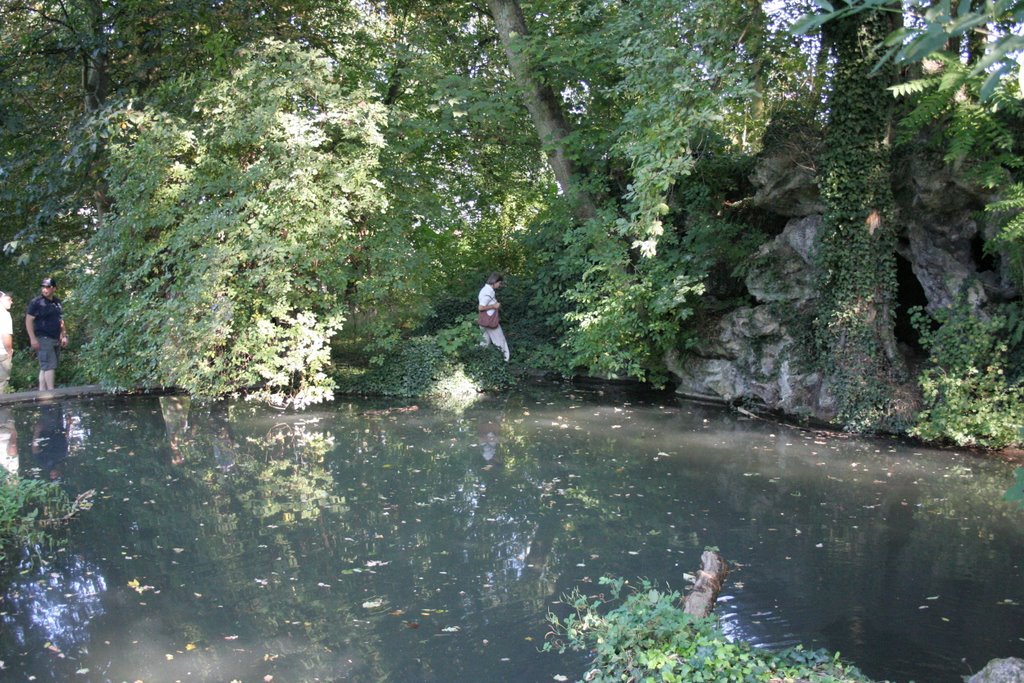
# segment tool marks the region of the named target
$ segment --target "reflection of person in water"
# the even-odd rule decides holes
[[[229,416],[227,406],[222,402],[217,402],[212,408],[210,412],[213,450],[217,466],[222,472],[228,472],[234,467],[237,456],[237,448],[229,428]]]
[[[14,419],[8,408],[0,408],[0,466],[5,471],[17,476],[19,467],[19,460],[17,446],[17,433]]]
[[[490,464],[500,463],[498,448],[500,442],[501,420],[499,416],[492,419],[487,419],[480,417],[477,424],[477,431],[478,441],[482,449],[482,457]]]
[[[69,449],[68,428],[61,405],[57,404],[43,404],[33,431],[32,444],[32,453],[37,466],[49,473],[49,478],[54,480],[60,478],[62,463],[67,458]]]
[[[182,445],[189,428],[190,396],[161,396],[159,401],[171,452],[171,463],[176,465],[184,463],[184,456],[182,450]]]

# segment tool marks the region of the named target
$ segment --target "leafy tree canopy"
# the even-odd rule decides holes
[[[327,55],[289,43],[268,40],[241,53],[241,65],[225,77],[198,87],[192,112],[182,115],[152,107],[139,112],[129,105],[119,112],[121,133],[111,143],[109,182],[114,208],[88,243],[94,274],[83,273],[83,302],[89,318],[105,322],[95,328],[86,355],[99,378],[123,386],[175,385],[207,397],[255,387],[265,396],[302,404],[324,398],[333,386],[325,374],[330,341],[344,321],[343,293],[357,284],[372,256],[374,226],[366,218],[386,208],[374,171],[381,145],[382,108],[342,79]],[[195,92],[190,78],[184,77],[161,86],[167,101]]]
[[[1000,0],[980,2],[976,0],[937,0],[913,0],[896,6],[889,0],[845,0],[835,3],[824,0],[813,0],[821,11],[804,17],[794,25],[794,32],[803,33],[817,29],[826,23],[867,11],[902,12],[904,16],[903,25],[890,33],[883,43],[889,48],[882,57],[883,61],[893,59],[898,62],[918,62],[953,45],[960,45],[959,39],[974,37],[982,46],[981,55],[973,55],[972,75],[986,74],[980,96],[986,100],[994,93],[1001,79],[1015,73],[1020,85],[1020,90],[1024,92],[1024,64],[1019,58],[1024,42],[1021,30],[1024,25],[1024,3],[1019,0]]]

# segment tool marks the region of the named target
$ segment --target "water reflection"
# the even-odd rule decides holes
[[[65,418],[63,406],[59,403],[49,403],[41,405],[32,432],[31,448],[34,464],[52,480],[60,478],[69,450],[72,421]]]
[[[98,567],[81,556],[61,557],[52,565],[24,565],[19,575],[7,587],[3,597],[4,611],[0,617],[5,627],[4,640],[11,639],[5,645],[4,652],[28,648],[39,651],[48,651],[50,656],[73,652],[89,643],[93,621],[105,613],[102,597],[108,586]]]
[[[1017,503],[1024,510],[1024,467],[1018,467],[1015,471],[1015,476],[1016,480],[1013,486],[1010,487],[1004,495],[1004,500]]]
[[[704,545],[716,545],[738,565],[726,585],[719,611],[731,633],[767,645],[805,644],[841,650],[878,677],[953,682],[964,656],[977,668],[989,656],[1010,654],[1018,641],[1024,594],[1018,575],[1024,563],[1024,512],[998,502],[1010,479],[1008,468],[941,453],[907,454],[886,443],[849,439],[748,421],[687,405],[599,398],[581,392],[524,394],[449,411],[428,406],[397,408],[355,401],[295,414],[242,404],[154,399],[66,404],[63,424],[72,426],[63,484],[71,494],[91,487],[101,491],[100,502],[72,527],[68,549],[103,582],[67,591],[96,596],[96,609],[76,642],[89,648],[74,663],[99,680],[252,680],[447,681],[520,681],[582,676],[585,660],[539,655],[546,612],[573,586],[597,589],[598,576],[646,577],[681,588],[683,573],[695,570]],[[21,674],[62,681],[77,669],[57,668],[36,650],[6,660]],[[24,598],[4,617],[11,628],[45,635]],[[14,416],[33,431],[42,414],[30,408]]]
[[[490,465],[500,464],[500,460],[498,457],[498,447],[500,443],[501,422],[502,416],[494,416],[492,417],[482,416],[477,418],[477,435],[478,441],[481,447],[483,459]]]
[[[159,401],[171,456],[171,463],[177,465],[184,463],[184,455],[182,445],[189,437],[189,414],[191,406],[191,398],[187,396],[160,396]]]
[[[9,407],[0,407],[0,468],[13,475],[18,475],[19,461],[16,423]]]

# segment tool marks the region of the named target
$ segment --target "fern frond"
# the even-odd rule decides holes
[[[929,77],[909,81],[888,87],[895,97],[903,97],[921,93],[930,88],[938,87],[941,83],[941,77]]]
[[[1024,210],[1024,184],[1019,183],[1015,183],[1008,188],[1005,197],[991,203],[986,208],[987,211],[995,213],[1020,210]]]

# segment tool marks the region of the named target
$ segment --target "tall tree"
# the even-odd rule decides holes
[[[566,141],[572,131],[563,111],[563,105],[553,88],[538,74],[525,49],[529,31],[519,0],[488,0],[495,27],[500,37],[512,71],[521,91],[523,100],[545,149],[548,160],[562,191],[573,203],[577,216],[582,220],[588,220],[597,216],[597,204],[595,199],[582,183],[578,165],[567,150]]]
[[[878,45],[893,30],[892,13],[877,11],[850,16],[832,24],[826,36],[836,59],[828,96],[828,123],[819,184],[827,208],[818,244],[823,276],[818,288],[823,300],[816,323],[819,343],[838,403],[839,418],[852,429],[869,430],[887,426],[897,411],[896,388],[906,375],[894,338],[896,279],[895,247],[898,232],[891,183],[891,130],[893,99],[887,89],[895,73],[892,64],[876,71]]]
[[[114,100],[143,97],[152,88],[183,73],[224,74],[229,67],[235,48],[265,37],[299,40],[313,47],[338,46],[339,51],[356,50],[360,41],[352,39],[355,11],[348,2],[333,3],[325,8],[310,0],[267,2],[260,0],[176,2],[152,2],[148,0],[40,0],[36,2],[7,2],[0,5],[0,125],[5,133],[0,139],[0,204],[6,217],[0,238],[21,248],[37,239],[47,240],[62,226],[70,231],[63,240],[80,241],[108,205],[103,186],[106,141],[112,133],[104,106]]]
[[[241,65],[225,77],[204,82],[197,91],[189,75],[162,85],[163,97],[142,112],[128,110],[122,113],[123,131],[114,140],[109,174],[114,202],[110,215],[102,221],[88,244],[97,272],[82,278],[87,319],[104,321],[93,329],[86,356],[100,379],[117,386],[176,386],[205,397],[246,390],[279,403],[309,404],[331,396],[332,383],[325,371],[330,359],[330,343],[351,307],[345,293],[391,253],[374,254],[374,218],[387,207],[374,174],[381,145],[382,110],[321,52],[270,40],[240,53]],[[172,108],[182,98],[193,103],[183,115]]]

